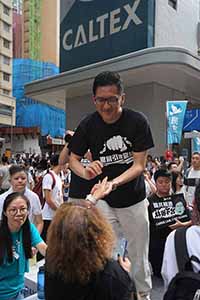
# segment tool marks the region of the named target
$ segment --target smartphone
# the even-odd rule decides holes
[[[127,254],[127,248],[128,242],[125,238],[121,238],[119,239],[118,239],[117,243],[115,249],[114,247],[113,258],[116,260],[118,260],[118,255],[120,255],[123,259],[124,261]]]

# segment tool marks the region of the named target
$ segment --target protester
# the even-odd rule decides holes
[[[149,258],[153,271],[153,274],[158,277],[161,277],[161,269],[163,257],[164,248],[167,236],[171,233],[171,231],[177,228],[182,227],[188,227],[191,223],[188,216],[188,220],[180,221],[177,218],[173,224],[168,226],[159,227],[155,225],[155,221],[152,215],[151,207],[149,204],[150,235]],[[169,201],[169,198],[172,193],[171,185],[172,183],[172,174],[166,169],[161,169],[156,171],[154,175],[155,184],[157,189],[155,194],[151,195],[148,200],[151,205],[151,202],[157,203],[158,208],[161,208],[162,206],[159,207],[159,203],[165,201]]]
[[[63,200],[66,201],[68,200],[69,196],[69,190],[71,178],[71,172],[69,168],[69,164],[67,163],[65,163],[61,172],[61,177],[63,188]]]
[[[156,192],[156,188],[155,184],[152,179],[152,174],[150,170],[149,172],[146,168],[146,170],[144,170],[143,175],[144,175],[145,183],[146,197],[149,197],[150,195],[155,193]]]
[[[134,278],[142,299],[150,299],[151,281],[148,259],[148,247],[149,237],[148,222],[147,203],[145,199],[145,191],[144,180],[142,173],[145,167],[146,163],[147,150],[153,146],[153,141],[149,125],[143,114],[132,110],[123,108],[125,97],[123,86],[120,76],[114,72],[103,72],[96,76],[93,86],[93,99],[96,111],[85,118],[78,127],[69,144],[70,156],[70,168],[79,176],[85,179],[90,180],[94,178],[99,179],[108,176],[114,190],[105,198],[105,201],[100,200],[97,205],[103,212],[112,224],[115,231],[118,236],[123,232],[128,241],[128,250],[130,258],[134,266],[132,270]],[[93,160],[85,169],[80,161],[89,148],[90,149]]]
[[[192,223],[193,225],[189,228],[188,229],[186,233],[186,240],[189,257],[193,255],[200,259],[200,249],[199,245],[200,241],[200,184],[196,187],[194,201],[194,205],[192,219]],[[178,270],[174,245],[174,241],[175,231],[173,231],[168,237],[166,241],[164,252],[162,267],[162,276],[164,280],[165,286],[166,289],[171,280],[178,272]],[[200,272],[200,264],[192,262],[192,265],[194,272]]]
[[[169,164],[167,166],[168,171],[169,169],[169,172],[178,172],[177,168],[178,168],[177,164],[173,161],[169,162]]]
[[[2,165],[0,167],[0,194],[1,194],[5,192],[10,188],[9,173],[9,169],[10,165],[9,162],[8,157],[4,156],[2,158]]]
[[[118,261],[112,260],[112,256],[114,243],[114,234],[111,226],[94,204],[81,200],[77,203],[64,203],[57,211],[48,231],[48,249],[46,259],[45,296],[45,300],[60,300],[66,299],[66,294],[69,299],[106,300],[120,300],[137,299],[130,297],[133,290],[135,291],[134,284],[129,275],[131,267],[130,261],[126,258],[119,257]],[[97,200],[104,197],[109,190],[111,185],[107,187],[107,178],[105,178],[102,183],[97,185],[93,190],[93,197]]]
[[[184,158],[180,156],[179,158],[175,158],[174,161],[169,162],[167,166],[168,170],[171,172],[177,172],[182,173],[183,170]]]
[[[56,154],[51,156],[50,160],[51,168],[46,174],[43,179],[42,183],[42,187],[44,195],[45,203],[42,212],[42,214],[44,222],[44,227],[42,233],[42,237],[46,242],[46,236],[48,228],[54,216],[57,209],[63,202],[62,180],[61,179],[59,174],[60,174],[62,168],[59,164],[59,156],[60,155]]]
[[[42,240],[35,226],[29,222],[28,215],[30,204],[28,198],[24,195],[20,193],[11,193],[6,198],[3,205],[2,219],[0,225],[0,300],[18,300],[24,298],[21,292],[24,286],[24,273],[28,271],[29,266],[28,263],[28,259],[32,257],[32,247],[37,248],[44,257],[46,250],[46,244]]]
[[[19,192],[23,194],[28,198],[30,202],[29,217],[30,222],[32,222],[37,228],[40,233],[42,232],[43,227],[42,212],[39,197],[33,192],[29,189],[27,187],[27,174],[25,169],[24,166],[20,165],[12,165],[9,170],[10,176],[10,182],[11,186],[9,190],[1,195],[0,196],[0,218],[1,216],[3,205],[5,200],[8,195],[14,192]]]
[[[172,176],[172,190],[174,194],[178,194],[183,193],[184,195],[185,190],[183,186],[183,176],[181,172],[171,172]]]
[[[155,225],[150,208],[150,205],[149,207],[149,212],[150,230],[150,234],[149,255],[149,259],[153,270],[153,274],[158,277],[161,277],[161,268],[163,256],[165,242],[168,235],[171,231],[170,227],[158,228]],[[155,193],[149,197],[148,198],[149,203],[151,202],[155,202],[159,203],[160,200],[163,200],[163,197],[168,197],[170,196],[171,186],[171,173],[170,173],[165,169],[160,169],[155,172],[154,177],[156,188],[156,193]]]
[[[186,171],[185,176],[184,182],[185,190],[185,194],[186,200],[189,206],[192,208],[192,203],[194,199],[194,196],[195,188],[200,181],[200,153],[198,152],[194,152],[192,155],[191,163],[191,167]]]

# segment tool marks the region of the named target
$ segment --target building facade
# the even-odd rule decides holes
[[[23,15],[22,38],[22,58],[30,58],[35,60],[39,60],[53,63],[57,66],[59,66],[59,20],[60,10],[59,6],[60,0],[24,0],[23,5]]]
[[[60,60],[62,73],[57,77],[40,81],[25,86],[25,92],[27,96],[32,97],[49,104],[53,103],[61,107],[65,107],[67,115],[67,128],[75,128],[82,118],[88,113],[94,111],[94,106],[91,100],[92,92],[92,83],[96,74],[105,70],[111,70],[120,72],[124,81],[126,94],[126,107],[144,112],[147,116],[151,125],[155,142],[155,147],[151,153],[155,155],[162,155],[167,147],[166,138],[167,127],[166,122],[166,101],[175,100],[188,100],[189,108],[200,107],[200,59],[199,55],[200,39],[200,0],[136,0],[96,1],[73,1],[61,0]]]
[[[0,3],[0,124],[15,126],[15,100],[12,96],[12,20],[13,22],[12,13],[12,0],[1,0]]]

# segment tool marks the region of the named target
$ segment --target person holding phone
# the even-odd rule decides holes
[[[69,299],[106,300],[122,300],[137,299],[135,285],[130,276],[131,264],[128,258],[120,256],[119,255],[117,261],[112,259],[115,240],[115,236],[111,226],[98,208],[89,201],[81,200],[77,202],[64,203],[57,211],[49,229],[47,238],[48,242],[48,249],[46,257],[45,286],[45,300],[62,300],[66,299],[66,294]],[[107,185],[107,177],[93,190],[93,196],[97,199],[103,198],[109,190],[109,185]]]

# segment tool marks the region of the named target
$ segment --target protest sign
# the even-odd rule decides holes
[[[188,207],[187,209],[186,204],[186,202],[183,194],[175,194],[177,195],[172,195],[168,197],[163,198],[159,198],[159,201],[154,200],[156,201],[151,200],[149,204],[150,206],[150,212],[151,212],[154,223],[157,228],[161,228],[174,224],[176,219],[177,219],[182,222],[184,222],[190,220]]]

